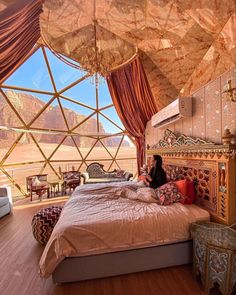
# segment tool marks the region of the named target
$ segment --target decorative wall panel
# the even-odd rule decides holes
[[[168,128],[176,132],[174,133],[184,134],[188,136],[199,137],[212,141],[216,143],[221,143],[221,139],[224,131],[227,127],[236,137],[236,103],[228,100],[222,94],[225,85],[229,79],[236,82],[236,68],[233,68],[190,95],[193,97],[193,116],[190,118],[185,118],[176,122],[176,123],[168,125]],[[150,122],[146,129],[146,143],[150,145],[153,142],[158,142],[162,137],[164,129],[152,128]]]

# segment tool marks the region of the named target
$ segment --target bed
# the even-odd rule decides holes
[[[144,270],[154,268],[191,262],[191,247],[189,229],[190,223],[201,220],[209,220],[209,212],[195,205],[187,206],[178,203],[168,206],[160,206],[149,198],[141,200],[132,198],[124,193],[127,189],[131,191],[146,190],[136,182],[126,183],[104,185],[100,184],[88,185],[79,187],[65,205],[60,218],[45,249],[40,262],[41,275],[46,276],[53,274],[54,282],[65,282],[117,274]],[[83,265],[82,276],[77,277],[78,272],[73,265],[74,259],[67,257],[79,257],[82,265],[93,259],[93,268],[90,264],[85,276]],[[104,263],[99,264],[96,258],[109,261],[111,257],[113,273],[107,270]],[[154,263],[153,259],[147,259],[147,255],[158,257],[168,256],[170,261],[158,261]],[[132,261],[136,261],[137,265],[125,263],[128,255]],[[63,260],[67,270],[60,270]],[[114,265],[114,257],[117,263],[124,261],[119,265]],[[68,276],[65,280],[63,272]],[[102,265],[101,273],[97,274]],[[138,258],[143,256],[143,262]]]
[[[52,275],[54,283],[62,283],[109,276],[136,272],[189,263],[192,261],[192,247],[189,226],[193,222],[217,217],[219,221],[233,222],[233,218],[229,220],[231,215],[235,217],[232,212],[236,206],[223,206],[224,212],[219,208],[218,199],[230,193],[232,188],[227,186],[230,182],[224,172],[225,180],[220,169],[228,166],[229,159],[218,158],[205,159],[208,155],[203,155],[204,148],[210,144],[200,144],[201,159],[195,154],[195,158],[182,152],[184,147],[168,148],[168,152],[164,147],[156,147],[146,152],[148,156],[158,153],[163,155],[165,167],[171,175],[174,173],[195,181],[198,194],[196,204],[190,205],[183,205],[178,203],[168,206],[160,206],[150,200],[134,199],[124,194],[124,187],[135,191],[141,188],[135,182],[112,184],[101,184],[81,186],[73,194],[63,209],[61,216],[44,251],[40,261],[40,271],[42,276],[47,277]],[[233,195],[228,195],[227,203],[232,204]],[[229,209],[229,213],[225,218],[225,213]],[[220,180],[217,174],[221,175]],[[188,147],[188,151],[192,149]]]

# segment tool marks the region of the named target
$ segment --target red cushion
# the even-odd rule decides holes
[[[141,174],[138,178],[139,181],[146,181],[146,176],[142,175]]]
[[[174,182],[176,185],[180,193],[185,196],[188,194],[186,194],[187,190],[187,180],[185,179],[183,180],[179,180]]]
[[[188,205],[192,204],[195,200],[196,195],[195,193],[194,182],[192,181],[187,181],[186,184],[186,194],[187,198],[185,200],[185,204],[189,204]]]

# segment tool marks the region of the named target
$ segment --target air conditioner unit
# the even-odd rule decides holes
[[[182,118],[187,117],[191,117],[192,115],[192,97],[180,97],[154,115],[153,115],[151,119],[151,123],[152,127],[161,128],[168,125],[173,123]]]

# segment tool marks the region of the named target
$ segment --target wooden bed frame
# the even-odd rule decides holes
[[[167,129],[165,132],[164,139],[159,141],[159,143],[148,149],[146,153],[148,164],[153,154],[159,154],[163,157],[165,166],[169,179],[186,178],[195,182],[196,186],[197,196],[196,203],[210,213],[213,220],[229,225],[236,222],[236,167],[235,162],[236,146],[228,145],[218,145],[207,142],[201,139],[195,139],[181,135],[178,138],[174,133]],[[98,278],[143,271],[178,265],[187,264],[192,262],[192,241],[186,241],[177,243],[152,247],[82,257],[66,258],[60,263],[52,275],[54,283],[61,283],[72,282],[89,279]]]
[[[174,179],[178,176],[184,178],[195,181],[197,194],[196,203],[199,206],[207,210],[211,215],[212,220],[228,225],[233,225],[236,221],[236,145],[227,144],[223,145],[211,143],[198,138],[196,139],[182,135],[178,136],[168,129],[164,133],[164,138],[157,144],[151,147],[147,151],[147,162],[150,163],[151,157],[155,154],[161,155],[164,161],[164,165],[166,169],[170,179]]]

